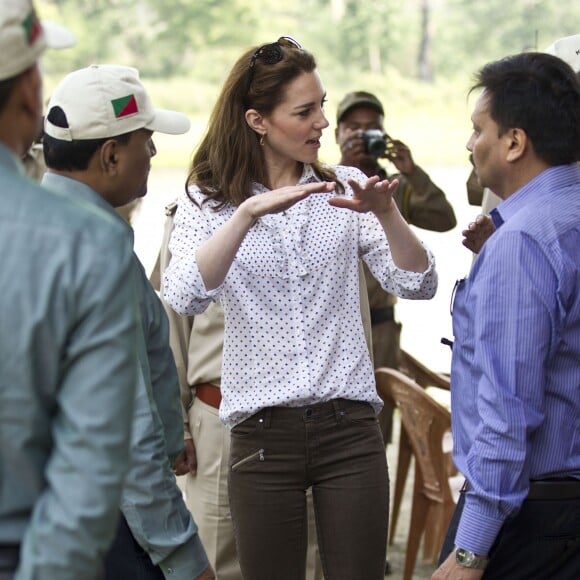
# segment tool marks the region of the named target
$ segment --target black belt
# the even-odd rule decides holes
[[[575,478],[557,478],[541,480],[536,480],[530,481],[529,491],[526,500],[569,500],[580,499],[580,479]],[[468,491],[473,488],[466,480],[461,491]]]
[[[567,500],[580,499],[580,480],[572,478],[566,478],[562,479],[551,479],[531,481],[528,495],[526,499],[533,500]]]
[[[371,324],[372,326],[388,321],[394,321],[394,306],[389,306],[391,307],[371,309],[370,312]]]

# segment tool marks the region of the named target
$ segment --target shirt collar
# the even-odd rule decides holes
[[[302,184],[320,181],[320,178],[316,174],[311,164],[304,164],[302,174],[297,184]],[[266,186],[257,182],[253,182],[253,193],[263,193],[270,190]]]
[[[79,199],[88,204],[97,206],[116,219],[123,223],[127,223],[118,215],[114,208],[89,186],[82,182],[62,175],[50,172],[46,172],[42,180],[42,185],[53,191],[63,193],[73,198]]]
[[[536,203],[541,204],[541,200],[550,196],[555,189],[560,189],[569,185],[580,182],[580,166],[577,162],[572,164],[553,166],[543,171],[503,201],[489,213],[497,229],[512,218],[521,209],[530,204]]]
[[[504,221],[497,208],[497,206],[490,211],[490,216],[495,227],[497,229],[502,225],[503,225]]]

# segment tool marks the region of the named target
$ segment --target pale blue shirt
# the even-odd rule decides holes
[[[222,286],[211,291],[206,290],[196,262],[196,249],[231,217],[236,208],[229,206],[215,212],[211,202],[202,204],[204,197],[196,186],[189,191],[198,206],[184,193],[178,204],[169,246],[172,258],[164,276],[164,298],[179,314],[189,315],[203,311],[211,301],[219,299],[225,314],[225,324],[220,413],[221,419],[230,426],[242,421],[262,408],[274,406],[303,406],[340,398],[368,402],[378,411],[383,406],[375,386],[373,369],[361,319],[359,279],[359,261],[363,258],[385,290],[407,299],[429,299],[436,293],[437,277],[433,255],[425,248],[428,265],[424,273],[401,270],[394,263],[384,231],[375,215],[333,207],[327,202],[335,193],[315,193],[281,213],[262,216],[246,234]],[[354,195],[346,180],[352,178],[363,184],[368,178],[356,168],[337,166],[337,177],[345,186],[345,196]],[[311,166],[305,166],[300,183],[319,181]],[[252,192],[258,196],[267,191],[266,186],[255,183]]]
[[[94,579],[98,574],[102,557],[112,540],[118,517],[118,507],[129,456],[130,423],[126,418],[132,414],[137,370],[136,336],[137,324],[133,287],[124,283],[133,270],[131,233],[99,209],[50,192],[20,174],[19,160],[0,143],[0,244],[2,248],[0,318],[0,544],[21,544],[20,563],[16,579],[71,580]]]
[[[153,289],[137,256],[133,254],[133,278],[126,279],[125,284],[136,283],[142,332],[138,336],[140,370],[136,396],[131,444],[132,457],[120,505],[121,509],[135,539],[149,555],[153,563],[159,565],[166,577],[178,580],[192,580],[210,565],[197,532],[197,527],[186,506],[172,470],[172,464],[177,452],[183,448],[183,432],[179,385],[174,361],[169,345],[168,321],[160,300]],[[80,198],[101,208],[125,227],[130,228],[107,202],[88,186],[78,181],[52,173],[46,173],[42,183],[51,189],[65,192],[73,197]],[[173,442],[168,450],[167,441]]]
[[[580,476],[580,167],[574,164],[550,168],[543,172],[499,205],[494,221],[499,228],[486,242],[468,278],[458,283],[453,306],[453,327],[455,338],[452,361],[452,421],[455,463],[473,488],[467,495],[456,539],[457,545],[483,555],[487,554],[506,518],[517,511],[527,495],[530,480],[556,476]]]

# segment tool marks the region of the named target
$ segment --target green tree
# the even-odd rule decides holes
[[[467,0],[447,0],[436,14],[438,22],[437,33],[434,39],[434,65],[437,71],[444,75],[453,75],[477,70],[480,66],[489,61],[526,50],[544,50],[554,39],[578,33],[578,24],[580,20],[580,4],[553,0],[489,0],[482,2]]]

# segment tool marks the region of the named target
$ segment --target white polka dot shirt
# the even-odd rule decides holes
[[[247,234],[222,285],[211,291],[206,290],[195,260],[196,249],[231,217],[235,210],[232,206],[214,213],[211,201],[198,208],[184,192],[179,202],[169,246],[172,258],[164,277],[164,298],[181,315],[201,313],[213,299],[221,301],[225,315],[225,326],[220,417],[229,427],[237,424],[263,408],[273,406],[304,406],[339,398],[370,402],[379,412],[382,402],[376,392],[373,370],[362,327],[359,297],[358,262],[362,257],[386,291],[408,299],[429,299],[435,294],[437,283],[434,258],[428,249],[428,268],[423,274],[400,270],[393,262],[383,229],[372,213],[363,214],[330,206],[327,200],[335,194],[314,194],[281,214],[266,215],[258,220]],[[337,178],[345,185],[347,197],[353,195],[346,181],[350,176],[363,184],[367,179],[358,169],[336,166]],[[300,183],[319,181],[310,166],[306,166]],[[197,187],[192,187],[189,194],[201,204],[204,198]],[[268,191],[263,185],[254,184],[254,195]]]

